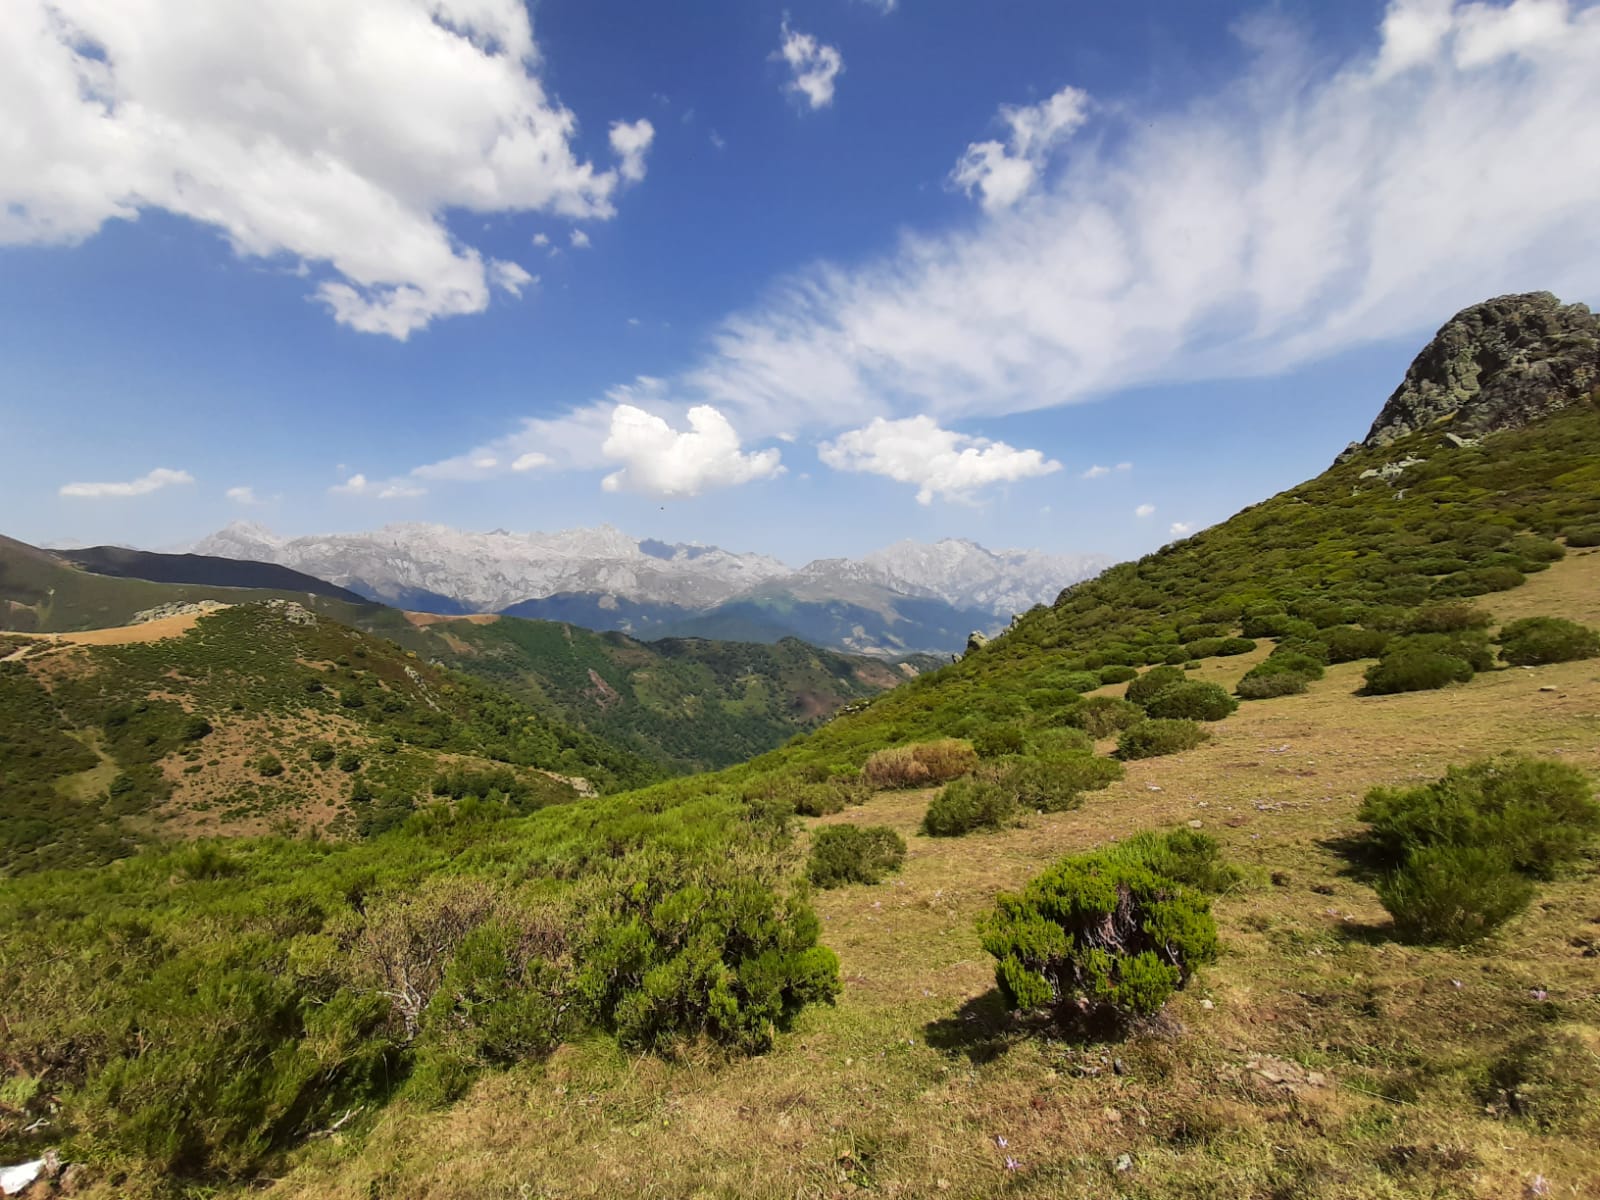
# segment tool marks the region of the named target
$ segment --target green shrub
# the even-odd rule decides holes
[[[1266,612],[1246,615],[1242,622],[1242,635],[1246,638],[1258,639],[1263,638],[1272,638],[1284,636],[1292,619],[1286,612]]]
[[[1183,671],[1192,671],[1201,669],[1202,664],[1198,661],[1187,661],[1182,664]]]
[[[337,755],[336,765],[340,771],[347,773],[353,773],[359,770],[364,763],[360,754],[353,750],[345,750]]]
[[[1464,659],[1448,653],[1419,646],[1399,646],[1392,642],[1379,661],[1368,668],[1365,674],[1363,692],[1369,695],[1380,695],[1442,688],[1452,683],[1466,682],[1474,676],[1473,666]],[[1395,639],[1399,642],[1409,639]]]
[[[1226,653],[1224,649],[1232,639],[1217,637],[1201,639],[1186,644],[1184,648],[1193,659],[1201,659],[1220,655]]]
[[[1083,693],[1095,690],[1102,685],[1100,675],[1094,671],[1077,671],[1068,673],[1062,677],[1062,685],[1067,688],[1077,693]]]
[[[1319,636],[1318,640],[1295,637],[1287,637],[1280,640],[1274,647],[1266,662],[1270,662],[1292,656],[1313,661],[1320,668],[1327,665],[1329,661],[1329,647]]]
[[[1046,727],[1030,731],[1027,738],[1027,752],[1035,756],[1046,757],[1078,753],[1092,753],[1095,741],[1085,730],[1069,727]]]
[[[1600,632],[1564,618],[1532,617],[1510,622],[1500,632],[1501,655],[1507,663],[1520,666],[1540,665],[1585,659],[1600,655]]]
[[[1533,884],[1513,870],[1504,855],[1496,850],[1470,846],[1439,845],[1413,851],[1401,866],[1377,884],[1378,899],[1393,916],[1396,932],[1405,940],[1460,945],[1479,940],[1524,909],[1532,898]]]
[[[1135,760],[1172,754],[1196,747],[1210,738],[1210,734],[1195,721],[1183,719],[1149,719],[1131,726],[1123,731],[1119,739],[1116,754],[1122,760]]]
[[[1236,694],[1243,700],[1262,700],[1294,694],[1301,694],[1307,691],[1310,677],[1294,671],[1282,671],[1265,674],[1252,670],[1242,678],[1236,689]]]
[[[985,759],[1018,754],[1024,750],[1026,740],[1023,729],[1016,725],[990,725],[974,733],[970,739],[973,749],[979,757]]]
[[[1178,683],[1157,694],[1144,708],[1153,717],[1185,717],[1192,721],[1220,721],[1239,707],[1239,702],[1229,695],[1226,688],[1196,679],[1185,683]]]
[[[1171,665],[1184,665],[1189,663],[1192,657],[1188,649],[1180,645],[1161,648],[1151,648],[1156,655],[1154,661]]]
[[[277,756],[269,752],[259,755],[252,760],[252,766],[261,776],[270,778],[282,775],[284,771],[284,765]]]
[[[1103,789],[1124,776],[1122,764],[1115,760],[1086,753],[1074,753],[1037,758],[1020,759],[1005,765],[1003,772],[993,777],[995,781],[1010,791],[1018,807],[1046,812],[1064,811],[1079,806],[1082,792]]]
[[[1325,670],[1323,662],[1314,656],[1291,650],[1283,653],[1276,652],[1251,669],[1248,675],[1262,676],[1285,673],[1299,674],[1311,680],[1324,678]]]
[[[1208,893],[1220,894],[1229,890],[1243,878],[1242,872],[1222,859],[1220,845],[1215,839],[1199,831],[1181,828],[1161,832],[1143,831],[1121,844],[1122,852],[1135,857],[1156,874]]]
[[[1131,703],[1144,707],[1153,698],[1168,687],[1184,682],[1184,677],[1181,669],[1171,666],[1158,666],[1147,671],[1129,684],[1124,697]]]
[[[1225,623],[1200,623],[1182,626],[1177,631],[1178,640],[1182,643],[1187,643],[1210,638],[1223,638],[1228,636],[1230,632],[1230,626]]]
[[[311,761],[320,765],[326,765],[334,761],[336,753],[335,748],[328,742],[319,740],[312,743],[308,749],[308,756]]]
[[[1446,576],[1437,582],[1434,588],[1435,595],[1468,597],[1502,591],[1510,590],[1526,582],[1526,577],[1522,570],[1510,565],[1497,565],[1460,572]]]
[[[977,765],[978,755],[970,743],[959,739],[942,739],[929,742],[877,751],[868,758],[862,769],[862,776],[874,790],[889,790],[936,785],[969,773]]]
[[[905,842],[893,829],[883,826],[830,825],[817,830],[813,836],[806,874],[813,884],[822,888],[832,888],[848,883],[877,884],[886,874],[899,870],[907,853]]]
[[[1030,881],[1020,894],[1003,893],[981,927],[984,949],[997,960],[996,980],[1007,1005],[1013,1009],[1052,1012],[1059,1020],[1101,1010],[1122,1018],[1155,1015],[1198,966],[1214,961],[1218,947],[1207,896],[1153,871],[1138,855],[1115,848],[1064,860]]]
[[[931,836],[960,836],[978,829],[999,830],[1011,823],[1017,815],[1016,791],[1001,780],[985,777],[959,778],[946,786],[932,799],[922,822],[922,831]]]
[[[1101,669],[1098,674],[1098,680],[1101,685],[1110,685],[1129,681],[1137,677],[1139,673],[1134,667],[1123,665],[1112,665]]]
[[[1562,532],[1567,545],[1574,548],[1586,548],[1600,546],[1600,524],[1583,526],[1569,527]]]
[[[1117,697],[1091,697],[1067,713],[1063,719],[1070,726],[1081,729],[1091,737],[1098,739],[1107,737],[1144,718],[1144,712],[1139,706]],[[1179,681],[1183,678],[1181,671],[1178,675]]]
[[[1531,564],[1548,564],[1562,560],[1566,553],[1565,548],[1555,541],[1547,538],[1530,535],[1521,535],[1512,539],[1505,547],[1508,553]]]
[[[1420,607],[1412,614],[1405,628],[1405,632],[1414,634],[1451,633],[1474,629],[1484,629],[1493,623],[1492,614],[1474,605],[1461,601],[1433,601]]]
[[[192,714],[185,720],[181,736],[186,741],[199,741],[213,733],[213,726],[207,719],[197,714]]]
[[[1334,664],[1380,657],[1392,635],[1379,630],[1345,625],[1325,628],[1318,635],[1327,648],[1327,663]]]
[[[1257,642],[1251,639],[1242,637],[1231,637],[1225,639],[1215,652],[1218,656],[1234,656],[1251,652],[1257,648]]]
[[[1600,804],[1595,803],[1588,779],[1577,767],[1513,754],[1449,769],[1442,779],[1416,788],[1374,788],[1366,796],[1357,816],[1371,824],[1370,840],[1383,862],[1398,866],[1416,851],[1436,847],[1475,848],[1502,854],[1513,869],[1544,879],[1582,855],[1600,825]]]

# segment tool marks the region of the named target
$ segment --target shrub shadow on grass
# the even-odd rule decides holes
[[[1379,849],[1369,834],[1362,832],[1317,839],[1315,845],[1339,857],[1343,864],[1337,871],[1338,876],[1371,886],[1382,878],[1387,869]]]
[[[953,1016],[929,1022],[923,1029],[927,1045],[950,1054],[962,1054],[976,1066],[992,1062],[1025,1038],[1036,1037],[1079,1047],[1123,1042],[1136,1027],[1160,1027],[1159,1019],[1154,1023],[1125,1021],[1103,1006],[1082,1011],[1070,1004],[1052,1013],[1019,1014],[1008,1011],[998,987],[964,1002]]]
[[[966,1000],[953,1016],[929,1022],[924,1028],[925,1041],[931,1047],[950,1054],[963,1053],[975,1066],[991,1062],[1006,1052],[1023,1035],[1022,1023],[1008,1011],[997,987]]]

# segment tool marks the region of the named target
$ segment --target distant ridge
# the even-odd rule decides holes
[[[369,603],[364,596],[316,577],[279,564],[188,553],[174,554],[143,551],[111,546],[45,551],[57,558],[95,574],[153,582],[303,592],[357,604]]]

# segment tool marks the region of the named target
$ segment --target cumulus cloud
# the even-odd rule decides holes
[[[1170,525],[1169,532],[1171,536],[1178,537],[1185,536],[1192,532],[1195,527],[1193,523],[1187,522],[1174,522]]]
[[[843,71],[843,59],[837,48],[821,42],[814,36],[792,29],[785,18],[782,27],[782,42],[776,56],[788,66],[791,76],[785,89],[801,98],[812,111],[829,106],[833,101],[837,76]]]
[[[236,486],[227,489],[225,495],[228,500],[244,506],[254,506],[259,502],[251,486]]]
[[[519,455],[511,464],[511,469],[515,472],[525,472],[550,465],[552,460],[545,454],[535,451],[530,451]]]
[[[846,432],[819,447],[819,456],[824,463],[838,470],[876,474],[918,486],[917,501],[926,506],[937,496],[963,501],[985,486],[1049,474],[1061,469],[1061,465],[1033,449],[1019,450],[1009,445],[940,428],[932,417],[923,415],[897,420],[877,418],[864,427]]]
[[[18,0],[0,26],[0,111],[7,113],[7,136],[0,139],[0,243],[74,243],[92,235],[106,222],[158,208],[217,227],[240,257],[294,259],[315,281],[313,297],[350,328],[403,339],[440,317],[482,311],[508,273],[452,234],[443,217],[448,210],[550,213],[573,219],[609,219],[620,187],[641,180],[653,131],[647,121],[612,124],[609,141],[618,165],[603,170],[574,153],[577,117],[546,93],[526,5],[520,0],[344,0],[332,6],[312,0],[210,0],[202,18],[183,0]]]
[[[1087,121],[1090,104],[1087,92],[1068,86],[1035,106],[1001,106],[998,119],[1007,129],[1005,141],[991,140],[969,144],[950,176],[951,184],[970,195],[977,195],[984,210],[993,213],[1009,208],[1033,190],[1051,154]]]
[[[1146,503],[1138,506],[1134,511],[1137,518],[1146,518],[1154,514],[1156,510],[1155,506],[1151,504]]]
[[[654,139],[654,128],[649,120],[641,119],[631,123],[616,122],[611,126],[609,136],[610,146],[619,159],[618,171],[623,180],[635,183],[642,181],[645,175],[645,157]]]
[[[340,484],[332,486],[329,490],[332,494],[375,498],[381,500],[413,498],[426,494],[426,489],[403,480],[371,481],[364,474],[356,473]]]
[[[97,499],[134,497],[151,493],[169,486],[194,483],[194,478],[188,471],[159,467],[138,478],[125,482],[74,482],[63,485],[59,490],[59,494],[64,497]]]
[[[580,229],[573,229],[570,235],[570,244],[575,249],[583,249],[588,248],[591,244],[591,240],[588,234],[584,231]]]
[[[629,404],[618,404],[611,414],[610,428],[601,450],[607,459],[625,464],[602,480],[605,491],[632,491],[658,497],[691,497],[710,489],[773,477],[783,472],[777,449],[744,453],[737,432],[725,416],[712,406],[698,406],[687,411],[687,430],[676,430],[660,417]]]
[[[1082,479],[1091,480],[1104,477],[1111,474],[1111,468],[1096,464],[1098,465],[1093,465],[1082,473]]]

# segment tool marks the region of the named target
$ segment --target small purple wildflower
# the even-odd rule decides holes
[[[1548,997],[1548,993],[1546,989],[1542,988],[1533,988],[1530,992],[1531,997],[1537,1001],[1545,1001]]]
[[[1535,1197],[1542,1197],[1551,1195],[1551,1185],[1541,1173],[1536,1175],[1529,1185],[1528,1190],[1529,1195]]]
[[[1005,1157],[1005,1169],[1009,1171],[1016,1171],[1020,1170],[1022,1165],[1019,1160],[1010,1156]]]
[[[1005,1149],[1008,1145],[1008,1139],[1002,1135],[997,1135],[994,1140],[998,1148]]]

